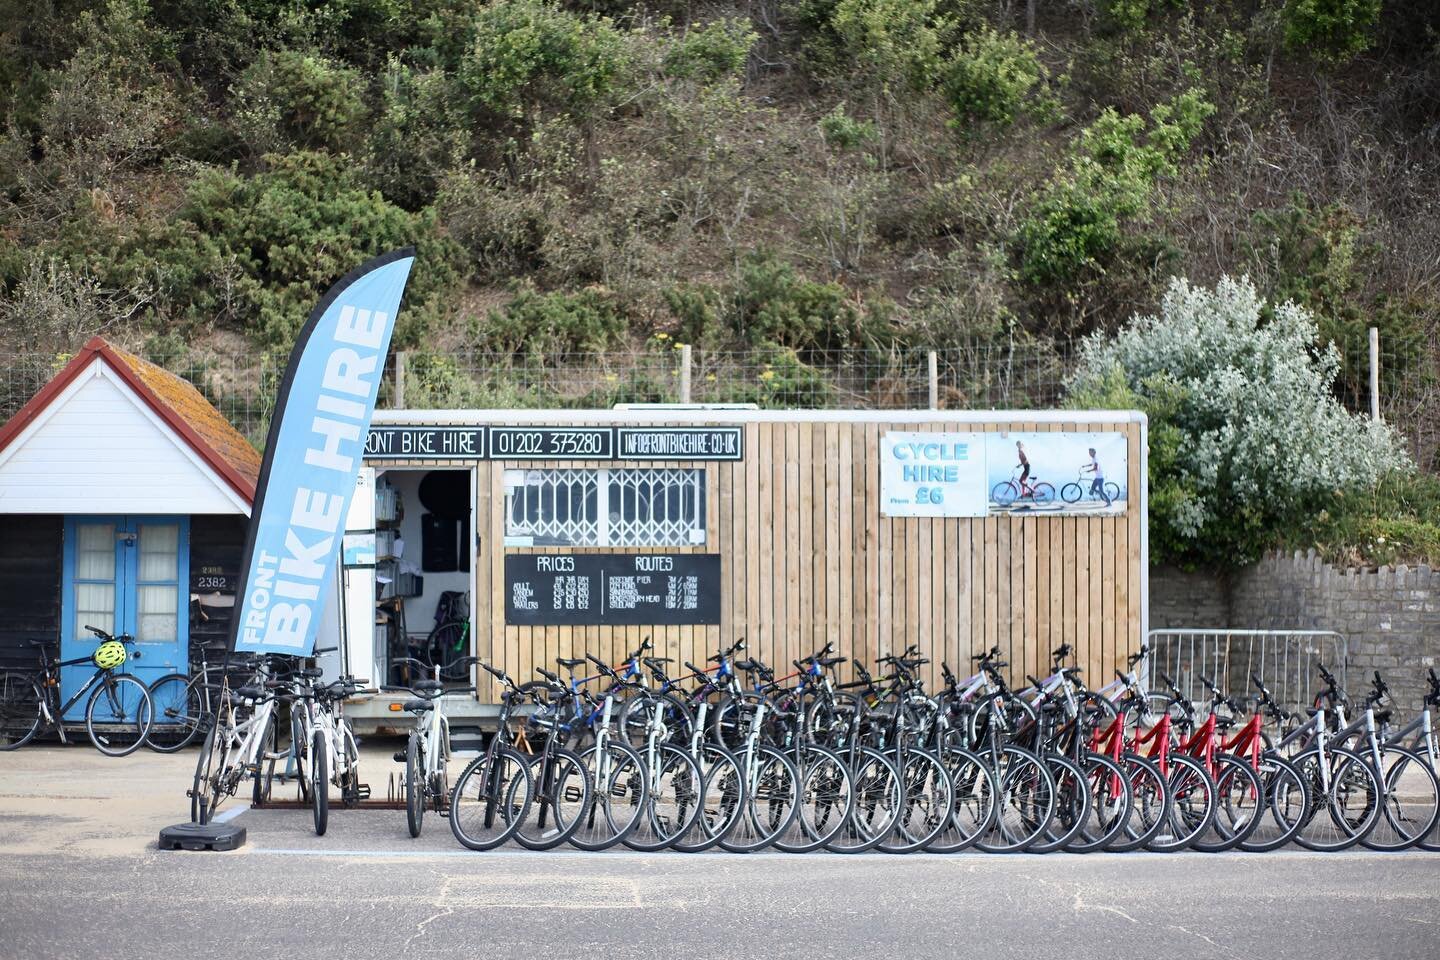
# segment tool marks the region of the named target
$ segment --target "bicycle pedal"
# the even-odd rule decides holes
[[[371,787],[367,784],[363,784],[358,786],[356,791],[358,800],[366,800],[370,798],[371,794]]]

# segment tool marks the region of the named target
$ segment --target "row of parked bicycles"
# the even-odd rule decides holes
[[[1440,702],[1440,681],[1432,669],[1423,716],[1396,730],[1379,674],[1358,706],[1322,665],[1323,691],[1302,715],[1277,702],[1257,676],[1251,709],[1204,677],[1206,701],[1193,703],[1168,676],[1157,691],[1145,688],[1149,651],[1143,647],[1104,688],[1089,690],[1066,645],[1054,651],[1052,675],[1011,687],[998,648],[974,657],[974,674],[962,679],[943,663],[943,689],[927,692],[919,669],[929,663],[916,648],[877,660],[874,674],[857,662],[847,682],[831,646],[796,661],[785,677],[744,652],[744,641],[716,652],[704,666],[651,656],[648,643],[615,667],[593,656],[563,660],[525,684],[482,664],[503,690],[499,732],[450,789],[423,779],[413,792],[412,834],[425,807],[447,811],[455,837],[470,849],[485,850],[512,841],[531,850],[553,847],[703,850],[949,852],[972,848],[992,852],[1275,849],[1290,844],[1331,852],[1359,843],[1378,850],[1439,849],[1440,788],[1429,709]],[[439,730],[433,686],[411,704],[425,730]]]

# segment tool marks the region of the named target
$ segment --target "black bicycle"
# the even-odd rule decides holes
[[[39,652],[41,670],[32,674],[12,672],[0,675],[0,751],[15,749],[31,741],[46,724],[56,729],[62,743],[68,742],[63,718],[67,712],[89,694],[85,709],[85,726],[92,743],[102,754],[119,757],[132,753],[145,742],[153,720],[152,702],[147,685],[132,675],[117,672],[132,656],[138,659],[141,654],[128,650],[136,641],[129,635],[114,636],[88,624],[85,628],[101,641],[90,655],[66,661],[51,660],[46,641],[29,641]],[[60,668],[92,664],[96,671],[62,706],[59,702]]]

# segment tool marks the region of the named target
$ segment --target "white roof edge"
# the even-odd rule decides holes
[[[719,424],[762,422],[954,423],[961,424],[1088,422],[1122,424],[1147,422],[1142,411],[1090,410],[904,410],[882,411],[812,410],[651,410],[571,409],[449,410],[375,410],[372,422],[377,425],[477,425],[540,423],[676,423]]]

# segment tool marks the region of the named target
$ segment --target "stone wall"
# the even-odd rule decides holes
[[[1440,573],[1426,566],[1370,569],[1341,569],[1323,562],[1312,553],[1274,554],[1245,569],[1227,574],[1188,573],[1167,568],[1152,570],[1150,585],[1151,627],[1223,627],[1257,629],[1313,629],[1337,631],[1348,640],[1349,687],[1357,700],[1362,696],[1372,672],[1378,669],[1391,688],[1401,722],[1408,722],[1420,708],[1425,688],[1425,669],[1440,662]]]

